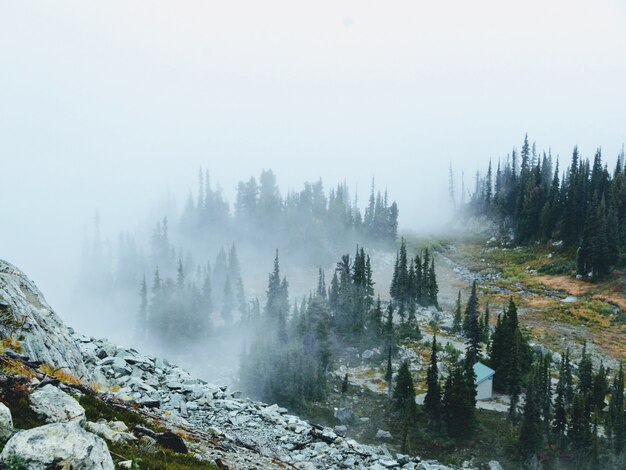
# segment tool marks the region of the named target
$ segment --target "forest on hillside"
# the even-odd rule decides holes
[[[96,219],[92,237],[85,241],[76,298],[89,300],[90,308],[99,300],[113,308],[104,315],[128,331],[129,312],[138,312],[137,318],[132,320],[135,340],[168,351],[178,351],[213,335],[217,329],[232,327],[259,315],[265,294],[257,285],[247,287],[245,280],[265,278],[267,261],[278,248],[284,265],[310,272],[329,266],[340,253],[353,250],[357,244],[387,250],[394,247],[397,234],[398,206],[389,200],[386,192],[377,191],[373,181],[368,201],[362,210],[344,182],[326,191],[321,180],[305,184],[301,190],[291,190],[284,194],[280,192],[275,174],[270,170],[264,170],[258,179],[252,177],[238,184],[234,205],[226,200],[219,186],[213,187],[208,172],[199,170],[196,194],[190,193],[181,209],[154,220],[150,232],[121,232],[114,247],[101,233],[100,220]]]
[[[601,148],[597,150],[592,160],[580,156],[577,146],[573,151],[569,164],[565,167],[548,152],[538,152],[535,143],[531,144],[526,135],[520,151],[515,149],[504,159],[499,159],[495,165],[490,160],[486,171],[476,173],[474,190],[467,201],[462,195],[459,211],[470,216],[484,216],[495,222],[502,233],[510,235],[515,243],[522,244],[554,242],[561,243],[572,253],[572,266],[562,266],[562,274],[573,272],[587,279],[601,278],[609,274],[612,268],[622,268],[626,262],[626,169],[623,149],[619,154],[614,168],[610,169],[603,161]],[[451,172],[450,190],[453,198],[454,190]]]

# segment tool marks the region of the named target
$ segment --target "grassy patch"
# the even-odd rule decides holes
[[[155,421],[148,420],[136,413],[124,410],[117,410],[108,404],[96,397],[88,394],[84,394],[77,399],[85,411],[87,420],[92,421],[97,421],[100,419],[104,419],[108,421],[123,421],[132,430],[136,425],[140,425],[158,432],[164,431]]]
[[[77,385],[82,383],[81,380],[68,373],[62,369],[56,368],[47,364],[42,364],[39,368],[40,372],[49,376],[57,379],[64,383]]]
[[[208,462],[196,458],[192,455],[175,453],[168,450],[160,449],[156,452],[152,453],[141,453],[137,445],[131,444],[107,443],[112,454],[114,462],[118,463],[125,460],[135,460],[140,470],[214,470],[218,468]]]

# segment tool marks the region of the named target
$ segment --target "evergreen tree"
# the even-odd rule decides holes
[[[597,372],[594,376],[593,381],[592,393],[593,397],[593,405],[597,410],[602,411],[606,406],[605,402],[607,393],[608,393],[609,389],[606,370],[602,362]]]
[[[463,320],[463,332],[467,338],[470,328],[470,317],[478,315],[478,300],[476,288],[476,280],[474,280],[472,284],[472,288],[471,293],[466,306],[465,313]]]
[[[278,319],[279,313],[284,315],[289,311],[288,292],[288,285],[286,279],[281,280],[280,273],[278,253],[277,249],[274,264],[273,272],[269,275],[267,295],[267,300],[265,310],[266,315],[270,319]]]
[[[519,437],[519,449],[521,457],[525,460],[533,459],[542,446],[542,440],[543,434],[541,420],[541,410],[538,390],[536,389],[538,376],[538,371],[535,370],[526,390],[526,396],[522,420]]]
[[[555,402],[554,405],[554,412],[553,429],[556,439],[557,446],[562,447],[564,446],[565,433],[568,426],[566,407],[566,391],[565,368],[565,358],[562,357],[559,373],[559,380],[557,385]]]
[[[225,281],[224,290],[222,298],[222,304],[220,312],[223,321],[226,326],[232,324],[233,318],[233,311],[235,303],[233,292],[231,286],[230,278],[231,277],[227,276]]]
[[[472,365],[478,361],[480,357],[480,341],[482,336],[478,316],[478,300],[476,292],[476,281],[473,281],[472,290],[466,309],[465,315],[466,321],[464,325],[464,331],[467,339],[466,360]]]
[[[427,372],[427,390],[424,402],[424,407],[428,417],[429,427],[435,432],[439,432],[441,428],[442,416],[441,391],[439,380],[439,376],[437,358],[437,347],[436,338],[434,335],[433,337],[430,363]]]
[[[473,377],[471,371],[471,367],[466,367],[462,364],[458,364],[453,367],[448,376],[445,383],[442,404],[443,413],[447,431],[450,436],[454,438],[467,438],[472,435],[476,427],[475,412],[475,401],[476,391]]]
[[[139,341],[144,341],[145,339],[148,320],[148,308],[147,287],[146,280],[144,275],[142,279],[140,290],[140,305],[139,307],[136,325],[136,336]]]
[[[609,410],[608,423],[611,430],[613,449],[616,455],[620,455],[622,452],[626,443],[626,424],[624,412],[624,379],[623,364],[620,363],[620,367],[614,379],[611,391],[609,406]]]
[[[587,346],[586,341],[583,346],[582,354],[581,359],[578,365],[578,374],[579,382],[578,386],[580,394],[587,394],[592,391],[593,383],[593,371],[591,359],[587,352]]]
[[[409,368],[408,360],[401,363],[396,379],[396,384],[393,393],[393,402],[394,410],[403,414],[412,421],[415,419],[416,410],[415,403],[415,393],[413,380]]]
[[[408,361],[404,360],[400,366],[396,380],[396,385],[393,394],[393,403],[394,409],[399,416],[400,423],[400,431],[402,442],[402,451],[406,451],[408,435],[410,428],[414,426],[416,419],[416,410],[414,384],[409,369]]]
[[[461,292],[459,289],[456,303],[453,322],[452,331],[454,333],[461,331],[462,323],[461,296]]]

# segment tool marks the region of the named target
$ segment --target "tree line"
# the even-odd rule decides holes
[[[626,260],[626,169],[623,150],[618,156],[616,164],[611,172],[603,161],[601,149],[597,150],[592,161],[581,157],[576,146],[573,151],[569,166],[561,173],[558,158],[554,159],[550,152],[538,152],[535,144],[530,144],[527,135],[519,152],[515,149],[502,161],[498,160],[495,173],[490,160],[486,173],[482,175],[477,171],[474,190],[470,199],[462,208],[472,215],[484,215],[497,222],[502,230],[512,232],[515,243],[526,244],[539,241],[560,240],[576,254],[575,264],[577,274],[594,278],[606,276],[613,266],[623,266]],[[454,197],[454,187],[451,181],[451,197]]]
[[[275,259],[273,271],[269,274],[266,304],[260,317],[254,319],[256,334],[248,349],[242,355],[240,374],[242,388],[256,398],[269,402],[274,402],[299,410],[311,402],[321,400],[327,393],[327,375],[335,357],[341,354],[346,346],[379,347],[384,350],[394,350],[399,340],[404,338],[421,339],[421,333],[415,317],[407,317],[391,302],[383,303],[379,296],[375,299],[373,276],[370,258],[362,247],[358,247],[354,256],[343,255],[336,265],[330,283],[326,283],[324,271],[320,268],[317,285],[308,296],[291,304],[289,297],[289,283],[285,277],[281,277],[278,252]]]

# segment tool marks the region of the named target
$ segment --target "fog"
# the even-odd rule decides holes
[[[606,0],[596,2],[568,1],[509,3],[492,0],[431,2],[291,2],[117,1],[101,2],[0,2],[0,221],[0,256],[19,266],[34,280],[63,317],[99,334],[99,328],[89,328],[89,308],[72,303],[83,240],[92,235],[94,213],[99,214],[103,239],[114,243],[122,229],[147,239],[154,223],[169,212],[179,214],[190,191],[195,191],[198,168],[209,169],[213,185],[221,185],[225,198],[234,203],[237,183],[272,167],[282,193],[301,189],[304,182],[323,178],[326,191],[344,181],[365,208],[372,178],[400,206],[399,231],[440,232],[451,217],[447,193],[448,167],[453,165],[458,185],[461,172],[471,188],[473,172],[521,145],[525,132],[538,146],[567,161],[575,144],[587,158],[601,145],[607,161],[613,161],[625,140],[626,12],[623,2]],[[267,252],[258,272],[270,272],[273,252]]]

